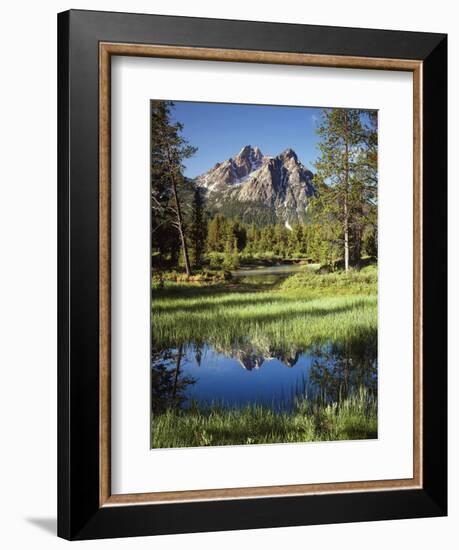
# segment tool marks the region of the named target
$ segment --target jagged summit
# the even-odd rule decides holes
[[[289,148],[288,148],[282,152],[279,156],[281,158],[286,160],[290,159],[294,159],[297,163],[298,162],[298,158],[296,153],[293,149]]]
[[[258,146],[244,145],[237,155],[217,164],[206,173],[196,178],[196,182],[205,192],[210,207],[229,215],[237,215],[243,220],[258,223],[260,218],[265,223],[282,222],[287,225],[305,217],[310,196],[314,196],[313,175],[299,160],[295,150],[288,148],[274,157],[264,156]]]
[[[264,156],[258,147],[253,147],[249,145],[245,145],[241,150],[234,160],[235,165],[239,168],[239,172],[244,175],[242,177],[259,168],[263,162]]]
[[[260,149],[257,146],[253,147],[250,145],[245,145],[240,151],[238,155],[237,156],[241,158],[248,158],[253,157],[261,159],[263,156]]]

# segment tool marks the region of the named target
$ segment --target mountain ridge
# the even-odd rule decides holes
[[[195,183],[204,192],[209,209],[224,214],[230,212],[237,215],[244,221],[253,221],[259,218],[269,223],[280,222],[289,227],[291,223],[305,220],[310,199],[315,193],[313,182],[314,174],[300,162],[296,153],[291,147],[286,149],[274,157],[264,155],[258,147],[246,144],[236,156],[215,164],[211,169],[194,179]]]

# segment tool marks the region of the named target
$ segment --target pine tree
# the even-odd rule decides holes
[[[225,218],[221,214],[217,214],[208,224],[207,239],[207,248],[208,252],[222,252],[224,248],[225,236]]]
[[[232,268],[236,270],[239,266],[239,255],[238,250],[237,239],[234,239],[233,244],[231,256],[231,260]]]
[[[321,155],[315,166],[317,171],[314,180],[318,193],[313,203],[323,222],[332,224],[338,220],[342,234],[344,265],[346,272],[349,268],[351,258],[354,262],[360,259],[363,229],[370,211],[374,209],[376,197],[377,175],[377,142],[376,119],[374,113],[353,109],[323,109],[321,122],[316,130],[321,139],[319,146]],[[354,253],[353,259],[350,252],[353,247]]]
[[[182,124],[171,121],[171,110],[174,106],[173,102],[159,101],[151,101],[151,166],[152,206],[154,222],[152,233],[165,225],[174,227],[178,233],[182,250],[184,264],[187,275],[191,274],[186,235],[186,231],[180,193],[186,186],[186,182],[183,176],[183,160],[190,157],[196,152],[196,148],[190,146],[181,135],[183,128]]]
[[[260,242],[261,252],[273,252],[275,241],[274,227],[271,225],[266,225],[261,231],[261,235]]]
[[[258,251],[259,234],[259,230],[256,225],[252,223],[247,227],[246,236],[246,246],[245,248],[248,254],[254,254]]]
[[[275,247],[275,253],[279,256],[286,258],[286,250],[287,246],[288,238],[287,230],[284,225],[280,224],[276,224],[274,229]]]
[[[378,173],[378,147],[377,124],[377,111],[368,111],[363,114],[363,140],[365,145],[363,158],[359,164],[359,168],[356,179],[361,184],[356,186],[361,198],[360,207],[355,213],[354,218],[354,224],[356,236],[353,241],[356,243],[354,255],[356,260],[360,260],[360,252],[363,251],[373,257],[377,257],[377,235],[378,231],[377,222],[377,195]]]
[[[226,269],[231,269],[233,266],[233,256],[234,244],[229,240],[227,240],[225,244],[223,260],[223,267]]]
[[[193,262],[195,266],[200,266],[202,263],[206,240],[207,232],[207,226],[205,218],[204,209],[203,198],[200,191],[197,187],[194,191],[193,200],[191,222],[191,241],[193,257]]]

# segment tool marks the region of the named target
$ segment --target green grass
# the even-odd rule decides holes
[[[193,342],[206,343],[218,348],[228,347],[241,340],[250,340],[255,344],[263,345],[267,342],[274,346],[290,344],[305,348],[319,343],[361,340],[377,333],[377,297],[375,272],[357,272],[347,275],[334,273],[322,275],[307,270],[289,277],[276,288],[263,286],[228,284],[202,285],[198,283],[168,283],[164,289],[154,291],[152,304],[153,312],[153,330],[155,346],[165,348]]]
[[[254,405],[238,409],[226,409],[215,405],[204,409],[194,404],[190,410],[173,409],[152,418],[152,448],[193,447],[216,445],[227,445],[285,443],[368,439],[377,438],[377,402],[364,389],[340,403],[327,404],[305,398],[299,400],[292,412],[275,412],[268,408]]]
[[[322,292],[337,294],[347,293],[358,294],[358,293],[371,294],[376,293],[377,281],[377,271],[376,266],[370,265],[359,271],[355,270],[351,270],[347,273],[341,271],[321,274],[317,267],[306,266],[303,271],[289,277],[282,283],[281,289],[299,289],[311,291],[319,294]]]
[[[152,306],[152,324],[153,344],[156,349],[176,348],[190,343],[206,344],[223,353],[239,345],[249,344],[258,349],[306,349],[323,344],[369,343],[376,346],[377,330],[377,270],[373,265],[359,271],[322,273],[315,266],[301,271],[274,285],[231,281],[210,282],[199,280],[173,282],[167,281],[162,289],[154,287]],[[291,412],[276,412],[268,408],[254,405],[236,409],[229,409],[215,405],[205,408],[196,404],[187,410],[172,409],[152,417],[152,448],[158,448],[257,443],[299,442],[377,438],[377,400],[363,390],[339,403],[326,403],[301,397]]]

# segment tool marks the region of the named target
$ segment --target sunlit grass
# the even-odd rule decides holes
[[[357,274],[347,275],[298,273],[284,281],[278,288],[251,287],[247,285],[230,285],[168,284],[164,290],[154,290],[152,305],[153,342],[156,347],[173,347],[191,342],[206,343],[219,347],[226,347],[239,340],[249,338],[253,341],[268,340],[272,345],[291,344],[306,348],[311,345],[323,342],[340,342],[362,338],[377,331],[377,304],[376,277],[372,274]]]
[[[276,347],[305,349],[322,344],[354,342],[377,342],[377,270],[373,266],[358,272],[321,274],[318,270],[306,269],[275,285],[232,281],[204,284],[196,281],[182,282],[166,282],[165,288],[153,288],[152,313],[152,342],[156,349],[176,348],[183,344],[207,344],[218,350],[230,349],[239,342],[249,342],[260,349]],[[293,410],[280,412],[268,407],[253,405],[237,408],[227,408],[216,405],[195,404],[188,410],[172,409],[152,417],[152,448],[322,441],[377,438],[377,399],[363,389],[347,399],[332,403],[309,399],[305,396],[298,398]]]

